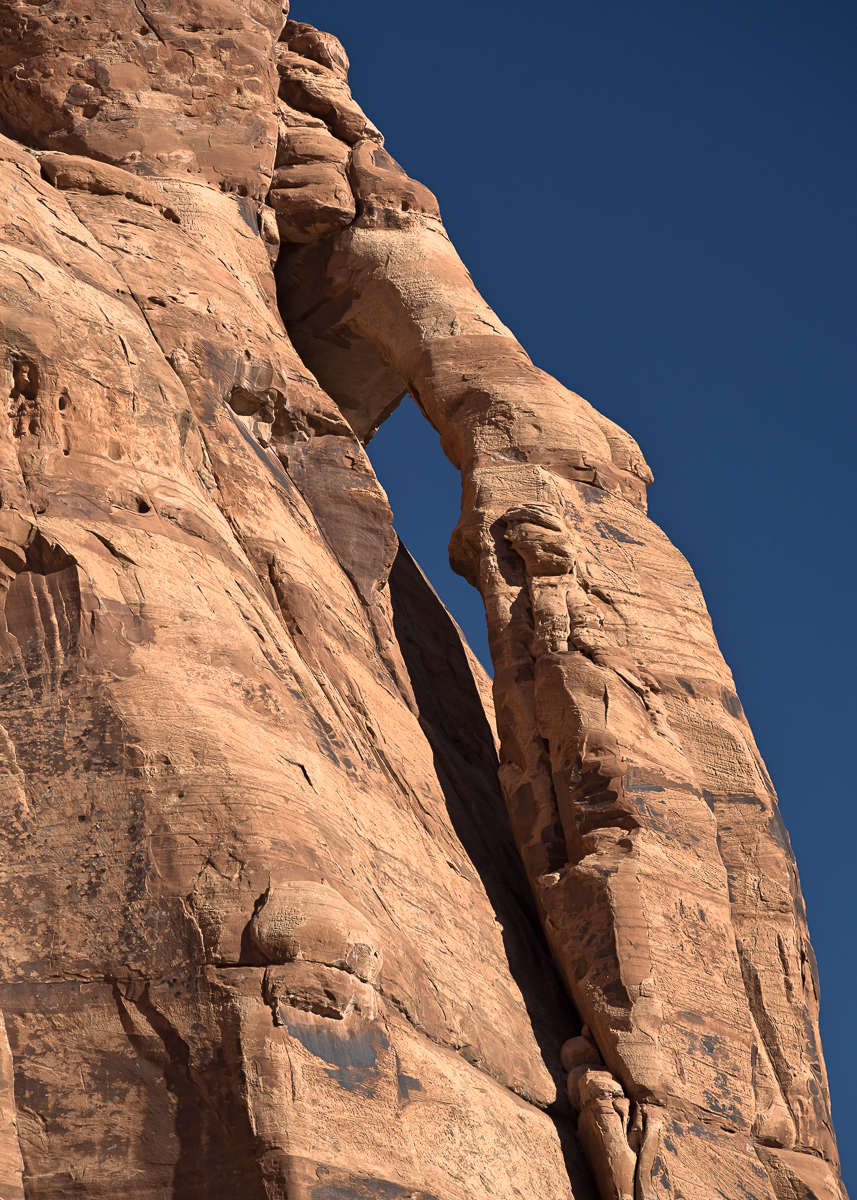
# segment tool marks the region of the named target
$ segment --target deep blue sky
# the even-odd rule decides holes
[[[484,295],[539,363],[637,436],[655,473],[650,513],[689,558],[703,587],[719,640],[776,785],[798,858],[822,980],[822,1023],[845,1178],[857,1190],[855,993],[855,852],[851,822],[855,709],[855,290],[855,155],[857,9],[852,0],[534,0],[467,0],[450,7],[396,1],[293,0],[292,15],[338,34],[352,58],[352,90],[406,170],[436,191],[451,236]],[[398,529],[481,654],[486,654],[481,605],[472,590],[449,572],[445,549],[459,510],[458,476],[442,459],[435,436],[408,401],[380,432],[369,451],[393,504]]]

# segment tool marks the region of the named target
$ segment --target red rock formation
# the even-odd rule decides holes
[[[817,1029],[815,988],[797,877],[774,798],[689,567],[645,516],[646,463],[630,437],[535,367],[479,296],[445,235],[433,195],[401,171],[347,89],[348,58],[334,37],[284,19],[282,5],[131,0],[38,6],[0,0],[6,31],[0,58],[3,371],[10,415],[0,463],[4,909],[6,928],[0,995],[8,1041],[0,1044],[0,1195],[11,1197],[423,1197],[602,1197],[841,1196]],[[500,779],[488,680],[393,530],[390,510],[361,445],[410,389],[462,473],[465,505],[450,553],[484,597],[495,664]],[[552,957],[577,1008],[554,980]]]

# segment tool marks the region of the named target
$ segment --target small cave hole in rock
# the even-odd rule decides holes
[[[463,631],[472,649],[489,673],[493,672],[488,646],[484,608],[479,593],[450,569],[448,557],[449,539],[460,515],[461,491],[460,476],[441,449],[438,435],[426,420],[410,396],[406,396],[394,413],[383,423],[366,448],[371,463],[388,496],[393,513],[395,530]]]

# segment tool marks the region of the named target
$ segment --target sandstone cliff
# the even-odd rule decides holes
[[[479,1198],[842,1197],[817,1028],[817,989],[796,870],[774,797],[689,566],[645,516],[646,464],[635,442],[583,400],[538,370],[478,294],[444,231],[434,196],[400,169],[348,90],[346,53],[335,37],[289,20],[281,2],[106,0],[37,6],[4,0],[0,67],[3,379],[8,401],[0,486],[4,834],[0,1195],[13,1197]],[[363,444],[409,390],[462,474],[463,504],[450,559],[484,596],[496,675],[493,688],[397,535]]]

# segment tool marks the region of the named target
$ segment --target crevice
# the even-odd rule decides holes
[[[474,1069],[487,1076],[498,1086],[521,1099],[539,1111],[549,1112],[556,1102],[540,1104],[527,1090],[509,1086],[501,1081],[490,1069],[484,1058],[468,1043],[456,1043],[444,1040],[430,1034],[402,1000],[384,990],[382,985],[375,989],[411,1026],[415,1031],[441,1049],[457,1054]]]
[[[131,558],[119,550],[111,543],[109,539],[93,530],[88,530],[109,552],[115,558],[122,563],[135,566],[139,565]]]
[[[149,29],[161,44],[166,46],[166,43],[160,33],[148,14],[145,8],[144,0],[133,0],[139,15]]]
[[[126,998],[121,992],[118,980],[109,978],[105,981],[111,984],[121,1025],[135,1053],[162,1071],[168,1089],[175,1097],[178,1109],[175,1124],[179,1140],[182,1140],[181,1126],[184,1118],[196,1125],[197,1104],[191,1102],[190,1113],[182,1111],[187,1108],[187,1099],[183,1099],[189,1087],[193,1090],[194,1097],[200,1097],[225,1131],[230,1142],[234,1145],[232,1130],[204,1091],[198,1087],[192,1073],[190,1047],[168,1019],[152,1004],[150,996],[151,981],[133,981],[134,999]],[[135,1027],[128,1005],[133,1006],[162,1042],[164,1055],[154,1051]],[[197,1147],[192,1143],[185,1148],[191,1154]],[[177,1174],[180,1169],[180,1162],[176,1167]]]
[[[312,789],[314,791],[316,790],[313,784],[307,769],[304,764],[295,760],[288,759],[284,759],[284,761],[293,766],[297,767],[302,773],[307,783]]]
[[[799,1128],[801,1113],[795,1111],[789,1097],[789,1084],[794,1076],[780,1048],[775,1027],[765,1007],[761,992],[761,982],[757,972],[736,939],[736,951],[739,961],[749,1009],[755,1021],[771,1064],[781,1096],[789,1112]]]
[[[118,978],[102,979],[112,987],[119,1019],[134,1054],[160,1071],[167,1092],[171,1095],[174,1108],[170,1121],[178,1146],[172,1169],[171,1196],[198,1196],[202,1148],[209,1169],[240,1188],[249,1171],[259,1172],[252,1118],[240,1087],[231,1092],[224,1078],[224,1071],[238,1072],[242,1079],[244,1070],[239,1045],[217,1044],[211,1066],[195,1067],[191,1046],[168,1017],[154,1004],[151,993],[152,980],[134,980],[123,996]],[[151,1128],[145,1131],[153,1145],[164,1141],[164,1124],[153,1111]],[[225,1038],[241,1036],[228,1021],[222,1032]],[[259,1178],[254,1195],[266,1195]],[[226,1106],[218,1102],[218,1092]]]

